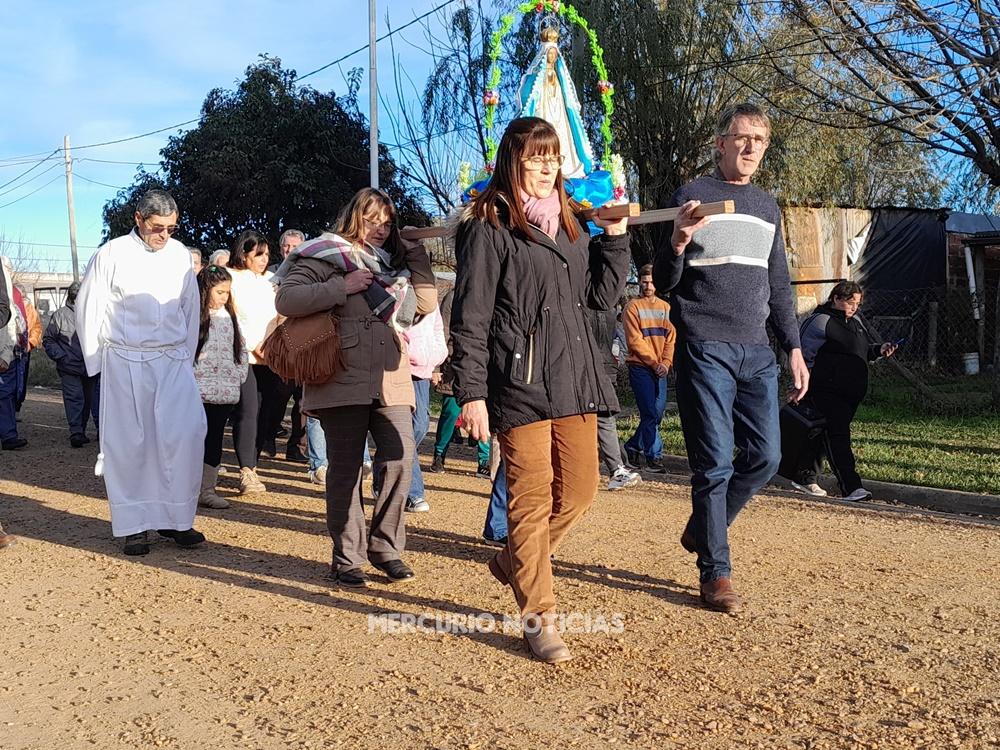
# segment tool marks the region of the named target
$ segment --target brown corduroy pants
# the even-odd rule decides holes
[[[508,490],[508,544],[496,557],[497,563],[510,582],[522,615],[551,613],[556,608],[550,554],[556,549],[569,530],[585,513],[595,498],[599,480],[596,414],[587,414],[542,421],[510,429],[497,435],[506,467]]]

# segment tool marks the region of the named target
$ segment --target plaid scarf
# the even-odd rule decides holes
[[[374,277],[373,282],[363,294],[372,312],[387,324],[401,332],[411,327],[416,314],[416,297],[409,282],[410,273],[407,269],[397,270],[392,267],[389,255],[383,250],[367,244],[358,247],[335,233],[323,233],[320,237],[303,243],[292,250],[270,280],[274,284],[280,284],[300,258],[315,258],[330,263],[345,274],[364,268],[370,270]]]

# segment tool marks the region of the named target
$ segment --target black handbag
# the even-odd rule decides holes
[[[811,439],[825,428],[827,421],[825,416],[807,400],[798,402],[788,402],[780,409],[780,415],[783,420],[788,420],[797,425],[799,429],[805,430]]]

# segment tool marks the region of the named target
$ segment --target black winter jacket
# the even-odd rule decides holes
[[[881,344],[870,344],[867,334],[857,318],[847,318],[845,312],[834,308],[830,303],[821,305],[801,324],[800,331],[804,358],[811,369],[810,391],[832,393],[859,404],[863,399],[868,387],[868,362],[877,359],[880,355]]]
[[[507,212],[500,210],[501,229],[472,217],[459,224],[456,240],[457,275],[450,328],[455,395],[460,404],[486,399],[492,431],[499,432],[534,422],[585,413],[616,412],[619,408],[615,392],[604,370],[602,350],[596,345],[586,313],[587,309],[610,310],[620,298],[626,279],[629,260],[629,237],[602,234],[591,238],[583,221],[580,225],[580,237],[573,244],[561,229],[555,241],[533,226],[531,239],[503,225]]]
[[[43,338],[43,346],[48,356],[55,364],[58,373],[68,375],[83,376],[87,375],[81,347],[76,328],[75,305],[67,303],[67,305],[56,310],[50,319]]]

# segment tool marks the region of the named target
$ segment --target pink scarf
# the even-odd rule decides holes
[[[528,221],[539,227],[552,238],[556,238],[560,225],[561,204],[558,191],[554,189],[546,198],[541,199],[529,196],[525,191],[520,191],[524,211]]]

